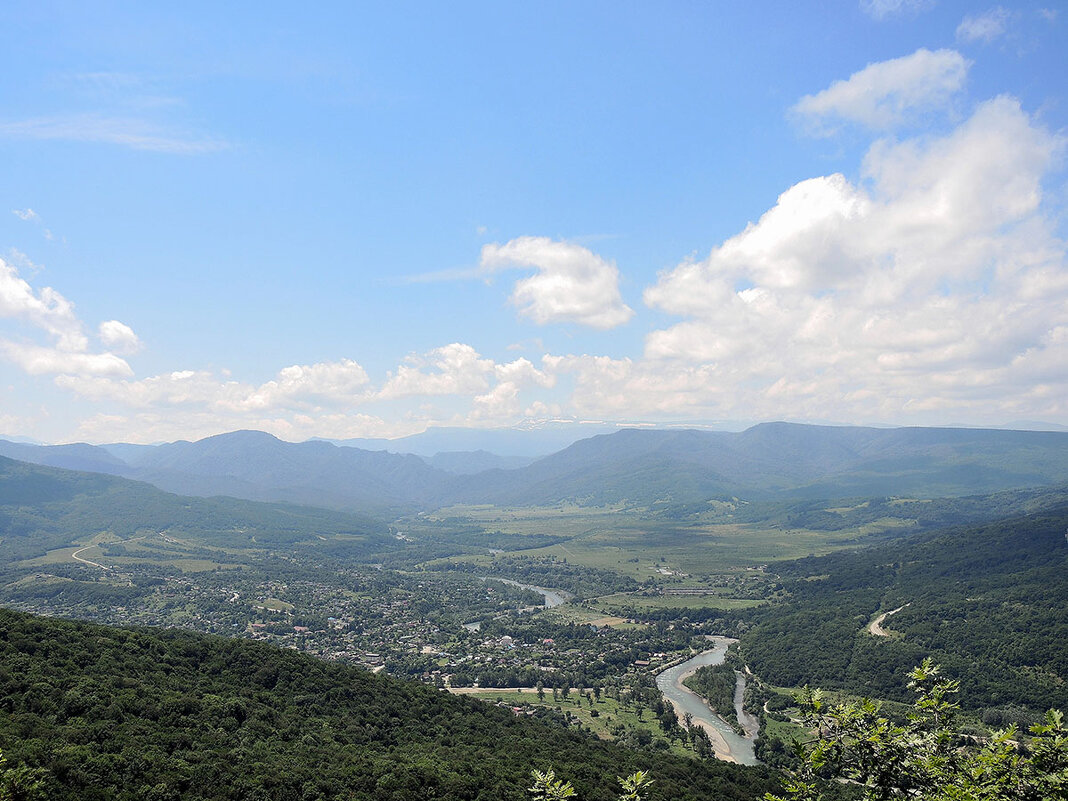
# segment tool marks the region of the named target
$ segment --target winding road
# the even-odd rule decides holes
[[[882,627],[883,622],[889,617],[899,612],[911,603],[907,603],[899,607],[890,611],[883,613],[874,619],[868,626],[869,633],[875,636],[882,637],[889,637],[891,633]]]

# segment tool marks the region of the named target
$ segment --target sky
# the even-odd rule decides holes
[[[254,428],[288,439],[406,436],[435,426],[534,427],[560,421],[729,427],[767,420],[873,425],[1068,425],[1068,10],[1053,2],[988,4],[924,0],[773,2],[316,3],[12,2],[0,12],[0,435],[49,442],[159,442]]]

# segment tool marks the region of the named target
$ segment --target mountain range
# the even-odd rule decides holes
[[[876,428],[764,423],[736,433],[723,431],[626,429],[581,440],[536,461],[484,452],[444,452],[428,458],[380,450],[374,451],[317,440],[290,444],[263,432],[239,431],[190,442],[182,441],[154,446],[31,445],[0,440],[0,455],[44,465],[112,474],[144,481],[171,492],[200,496],[224,495],[255,501],[277,501],[380,514],[416,511],[455,504],[546,505],[569,502],[593,505],[616,504],[644,507],[699,503],[716,498],[895,496],[933,497],[971,494],[1068,482],[1068,432],[949,428]]]

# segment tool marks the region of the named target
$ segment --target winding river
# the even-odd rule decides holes
[[[553,608],[561,605],[567,602],[573,596],[569,593],[562,590],[545,588],[526,584],[504,578],[494,577],[485,577],[484,580],[491,580],[496,581],[527,590],[543,595],[545,608]]]
[[[714,747],[717,758],[746,765],[759,764],[753,749],[759,723],[758,719],[744,711],[742,706],[745,684],[744,677],[738,676],[735,693],[735,713],[746,734],[740,735],[711,709],[702,698],[683,685],[681,681],[701,667],[722,664],[728,646],[737,640],[725,637],[710,637],[713,647],[680,664],[661,672],[656,678],[657,685],[666,698],[672,702],[680,719],[688,712],[696,725],[700,725],[706,730]],[[484,580],[493,580],[539,593],[544,599],[544,608],[552,608],[566,603],[572,596],[564,590],[544,588],[498,577],[484,577]],[[480,623],[474,622],[463,627],[477,631],[480,627]]]
[[[703,666],[722,664],[727,649],[735,640],[724,637],[713,637],[714,647],[684,662],[659,673],[656,679],[658,688],[673,704],[680,719],[688,712],[695,723],[705,728],[714,746],[717,758],[746,765],[758,764],[753,748],[758,726],[758,720],[742,710],[742,704],[745,682],[743,677],[739,676],[735,694],[735,712],[747,735],[741,735],[711,710],[702,698],[683,685],[681,681]]]
[[[544,599],[544,608],[549,609],[562,605],[574,596],[563,590],[539,587],[522,583],[508,579],[496,577],[482,577],[483,581],[489,580],[496,581],[541,594]],[[473,631],[480,631],[481,621],[476,621],[471,623],[463,624],[463,628]]]

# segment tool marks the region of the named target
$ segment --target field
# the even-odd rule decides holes
[[[42,567],[67,564],[89,564],[102,565],[108,568],[120,568],[149,563],[187,573],[205,572],[217,569],[235,569],[241,566],[228,557],[241,552],[230,549],[189,544],[163,534],[139,536],[125,541],[105,532],[83,539],[81,545],[54,549],[39,557],[18,562],[18,566],[23,568]],[[122,551],[108,552],[107,546],[121,546]],[[214,553],[220,561],[205,557]]]
[[[490,688],[472,690],[463,690],[463,694],[479,698],[488,702],[500,702],[511,707],[535,706],[558,710],[562,714],[570,714],[577,724],[606,740],[618,739],[622,731],[634,733],[647,731],[653,742],[663,744],[658,747],[683,756],[693,756],[693,750],[677,741],[669,742],[651,712],[622,705],[612,698],[604,697],[591,703],[576,691],[572,691],[567,698],[559,697],[554,700],[552,689],[546,689],[544,700],[540,702],[534,689],[525,689],[519,692]]]
[[[445,508],[425,518],[436,522],[479,527],[497,542],[501,533],[512,538],[506,549],[499,546],[482,554],[451,557],[455,561],[473,561],[491,568],[494,557],[516,555],[551,557],[579,565],[610,570],[642,582],[652,579],[659,585],[688,585],[726,576],[744,576],[746,569],[772,562],[828,553],[858,545],[858,540],[894,527],[888,519],[885,526],[868,525],[831,532],[742,523],[679,522],[607,507],[589,508],[572,506],[504,508],[481,506],[461,506]],[[538,547],[524,547],[524,537],[544,540],[547,536],[558,542]],[[692,602],[681,600],[672,606],[690,606]],[[713,602],[693,604],[716,606]]]

